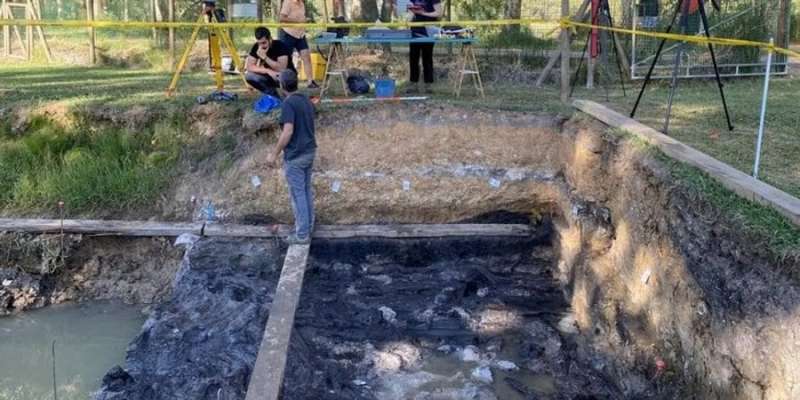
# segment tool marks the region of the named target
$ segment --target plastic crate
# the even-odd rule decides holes
[[[395,80],[391,79],[379,79],[375,81],[375,93],[376,97],[381,98],[395,97],[395,90],[396,86],[395,84]]]

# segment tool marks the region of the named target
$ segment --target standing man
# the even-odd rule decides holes
[[[301,28],[281,28],[279,32],[279,39],[293,51],[297,50],[300,55],[303,65],[303,69],[308,81],[308,88],[311,89],[319,88],[318,84],[314,81],[309,47],[307,42],[305,29]],[[306,10],[304,0],[284,0],[280,12],[280,23],[306,23]]]
[[[245,77],[247,83],[261,92],[278,97],[277,89],[279,86],[279,74],[286,70],[296,71],[291,58],[291,51],[285,44],[278,40],[272,40],[270,31],[264,27],[257,27],[255,31],[256,42],[252,47],[246,61],[246,67],[247,71]]]
[[[417,93],[419,90],[418,84],[420,72],[419,68],[420,56],[422,59],[422,63],[426,93],[432,93],[431,86],[434,80],[433,59],[434,42],[428,43],[410,43],[409,59],[410,61],[410,85],[408,89],[408,93]],[[438,21],[444,11],[440,0],[414,0],[409,6],[409,10],[413,15],[412,22],[425,22]],[[419,27],[412,27],[412,33],[414,38],[427,38],[428,34],[425,26]]]
[[[282,131],[274,150],[267,156],[267,163],[272,166],[276,166],[276,161],[282,150],[284,154],[284,170],[295,219],[295,233],[288,238],[289,244],[309,244],[315,221],[313,204],[312,181],[312,167],[316,152],[315,129],[314,121],[315,115],[314,107],[307,96],[297,92],[298,82],[296,73],[291,70],[285,70],[279,76],[281,88],[286,96],[281,107],[281,117]]]

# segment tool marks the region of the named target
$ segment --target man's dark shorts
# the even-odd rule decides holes
[[[296,49],[298,52],[309,49],[309,47],[305,36],[299,39],[292,36],[287,33],[282,29],[279,32],[279,38],[289,49],[294,50]]]

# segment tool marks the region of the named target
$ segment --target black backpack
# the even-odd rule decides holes
[[[350,31],[349,27],[339,27],[335,28],[328,28],[326,32],[335,33],[337,38],[342,38],[348,36]],[[342,16],[338,16],[340,17],[335,17],[331,19],[334,23],[347,23],[346,19]]]
[[[370,85],[366,78],[359,76],[349,76],[347,79],[347,83],[348,89],[351,93],[356,94],[365,94],[369,93],[370,89]]]

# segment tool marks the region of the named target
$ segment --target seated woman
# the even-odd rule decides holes
[[[419,63],[421,57],[423,70],[426,93],[432,93],[431,85],[434,81],[433,58],[434,43],[410,43],[409,59],[410,63],[409,93],[416,93],[420,90],[418,84],[420,72]],[[442,15],[443,11],[441,0],[416,0],[409,4],[409,10],[413,15],[412,22],[425,22],[438,21]],[[414,38],[427,37],[428,35],[426,27],[412,27],[412,33]]]
[[[248,84],[263,93],[278,97],[277,89],[279,86],[279,74],[283,71],[288,69],[296,72],[295,68],[291,59],[291,50],[279,40],[272,40],[270,31],[264,27],[257,27],[255,31],[256,42],[251,49],[246,61],[246,67],[247,71],[245,77]]]

